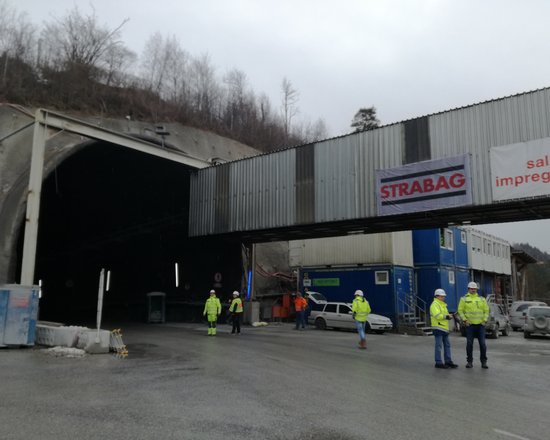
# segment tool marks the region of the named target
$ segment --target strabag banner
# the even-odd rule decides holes
[[[468,205],[472,203],[472,198],[469,154],[454,157],[414,163],[397,168],[381,170],[376,170],[378,215],[390,215],[416,212]]]
[[[493,200],[496,201],[530,197],[550,194],[550,137],[536,140],[491,148],[490,154]]]

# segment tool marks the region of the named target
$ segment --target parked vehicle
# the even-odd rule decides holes
[[[524,326],[525,322],[525,313],[529,307],[534,306],[547,306],[547,304],[543,302],[537,301],[516,301],[511,304],[509,316],[510,316],[510,322],[513,330],[522,330]]]
[[[322,294],[318,292],[310,291],[306,291],[308,292],[305,292],[306,299],[311,303],[317,305],[323,305],[327,303],[328,302],[326,297]]]
[[[501,331],[503,336],[508,336],[512,331],[512,329],[509,318],[505,312],[502,305],[493,303],[489,305],[490,312],[489,319],[486,324],[486,330],[488,337],[495,339],[499,337]]]
[[[507,336],[512,332],[512,329],[509,318],[504,311],[502,305],[493,303],[489,304],[489,318],[486,324],[486,334],[488,338],[497,339],[500,335]],[[454,318],[458,321],[460,327],[461,335],[466,337],[466,328],[461,321],[457,313]]]
[[[525,313],[524,336],[526,338],[530,338],[534,334],[538,334],[545,335],[550,334],[550,307],[546,306],[530,306]]]
[[[316,326],[316,328],[323,330],[329,328],[356,329],[355,321],[353,318],[351,304],[345,303],[330,302],[325,304],[321,310],[313,310],[309,317],[308,322]],[[393,324],[391,320],[384,316],[370,313],[367,319],[367,329],[378,334],[382,334],[386,331],[392,330]]]

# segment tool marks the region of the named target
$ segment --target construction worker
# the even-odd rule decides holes
[[[216,336],[216,324],[218,317],[221,313],[221,304],[219,300],[216,296],[215,290],[211,290],[209,298],[206,301],[203,313],[203,316],[207,316],[208,324],[208,336]]]
[[[467,361],[466,368],[473,368],[473,342],[475,338],[479,341],[480,354],[480,359],[482,368],[487,369],[487,360],[485,334],[485,325],[489,317],[489,308],[484,297],[479,296],[477,292],[478,288],[477,283],[472,281],[468,285],[468,292],[460,300],[458,308],[458,313],[466,330],[467,344],[466,348],[467,356]]]
[[[301,324],[302,329],[305,329],[306,325],[305,320],[305,312],[307,307],[307,303],[300,292],[297,292],[294,301],[295,310],[296,314],[296,325],[295,329],[298,330]]]
[[[365,331],[366,327],[366,323],[368,315],[371,311],[370,305],[364,297],[364,293],[360,290],[356,290],[354,294],[354,299],[352,305],[352,312],[360,338],[359,347],[361,349],[367,349],[366,340],[366,336]]]
[[[450,368],[456,368],[459,366],[452,361],[450,344],[449,339],[449,322],[452,318],[452,315],[448,311],[447,306],[445,302],[446,294],[444,290],[439,288],[434,291],[434,300],[430,307],[431,322],[432,330],[435,340],[435,368],[445,369]],[[441,350],[443,347],[444,359],[441,358]]]
[[[241,330],[240,325],[243,312],[243,306],[241,298],[240,300],[240,295],[238,291],[233,291],[233,299],[229,308],[232,318],[232,334],[240,334]]]

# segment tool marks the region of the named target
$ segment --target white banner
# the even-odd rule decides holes
[[[402,167],[377,171],[377,202],[379,215],[399,214],[432,210],[467,205],[472,203],[470,170],[469,155],[440,159],[409,164]]]
[[[550,137],[536,140],[491,148],[490,154],[493,200],[497,201],[532,197],[550,194]]]

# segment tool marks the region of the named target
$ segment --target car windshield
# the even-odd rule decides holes
[[[309,296],[313,299],[319,301],[327,301],[326,297],[322,294],[317,292],[309,292]]]
[[[529,310],[529,316],[536,317],[542,316],[546,318],[550,318],[550,307],[546,308],[531,307]]]

